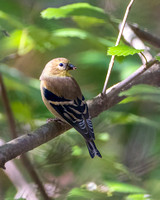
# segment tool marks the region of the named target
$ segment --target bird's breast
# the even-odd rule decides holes
[[[63,97],[70,100],[74,100],[78,98],[80,99],[82,98],[82,94],[80,88],[75,80],[71,77],[47,77],[49,78],[42,79],[41,82],[41,88],[43,87],[50,91],[57,96],[62,97]]]

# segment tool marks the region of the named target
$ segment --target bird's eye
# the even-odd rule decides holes
[[[61,63],[58,65],[62,67],[63,65],[63,63]]]

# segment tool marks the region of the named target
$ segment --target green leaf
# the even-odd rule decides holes
[[[77,16],[73,17],[73,19],[78,25],[79,26],[82,28],[86,28],[100,26],[103,24],[103,26],[107,26],[108,22],[107,24],[107,20],[101,19],[96,18],[96,17],[80,16]]]
[[[11,104],[12,110],[14,114],[16,119],[18,119],[19,122],[28,122],[30,119],[30,122],[33,118],[32,113],[32,109],[30,105],[26,103],[18,101],[13,101],[15,102],[11,102]]]
[[[116,182],[107,181],[106,184],[110,189],[111,190],[114,192],[127,193],[145,193],[145,190],[136,186],[129,184],[124,183]]]
[[[75,145],[74,147],[73,145],[72,151],[72,155],[75,156],[80,156],[82,154],[82,150],[79,146]]]
[[[46,19],[50,19],[54,18],[56,19],[69,17],[78,16],[82,16],[95,17],[101,19],[106,19],[107,17],[107,16],[102,9],[91,5],[87,3],[74,3],[76,4],[71,4],[57,8],[48,8],[46,9],[41,12],[41,16]]]
[[[153,127],[159,128],[159,122],[157,122],[154,120],[149,119],[145,117],[136,115],[131,113],[115,111],[110,111],[112,112],[108,112],[107,119],[108,120],[104,120],[106,124],[111,124],[109,125],[118,124],[135,124],[135,123],[147,125]]]
[[[119,96],[125,96],[129,97],[128,103],[130,101],[149,101],[157,103],[160,103],[160,91],[159,87],[150,86],[150,85],[141,84],[139,85],[133,86],[133,87],[126,91],[121,92]],[[123,101],[122,103],[126,102],[127,101]]]
[[[26,86],[37,90],[38,92],[39,90],[39,84],[40,84],[39,80],[31,78],[26,77],[25,75],[18,70],[14,68],[11,68],[6,65],[2,64],[0,64],[0,72],[8,78],[13,80],[17,82],[18,83],[20,83],[20,88],[23,88],[24,91],[24,85],[28,85]]]
[[[103,45],[108,47],[109,46],[114,43],[112,42],[111,41],[100,37],[96,37],[96,36],[86,31],[76,28],[62,28],[64,29],[59,29],[53,32],[53,38],[55,38],[56,37],[56,41],[58,39],[59,41],[59,38],[57,38],[58,37],[66,38],[71,37],[75,37],[81,39],[87,39],[92,42],[95,43],[96,40],[97,42],[97,44],[101,46]],[[93,55],[92,58],[92,59],[96,60]]]
[[[17,28],[23,28],[24,26],[20,21],[13,16],[10,15],[6,13],[1,10],[0,11],[0,19],[2,19],[6,21],[6,23],[8,23]]]
[[[83,200],[81,199],[87,200],[94,199],[98,200],[105,199],[107,198],[108,194],[107,192],[101,192],[96,190],[92,191],[88,191],[87,189],[79,188],[74,188],[69,192],[67,200]]]
[[[135,194],[133,195],[128,195],[126,199],[127,200],[149,200],[150,198],[149,199],[150,195],[146,194]]]
[[[87,32],[80,29],[72,28],[65,28],[63,29],[59,29],[55,31],[54,32],[54,36],[63,37],[77,37],[81,39],[86,39],[88,37],[89,33],[87,33]]]
[[[139,84],[139,85],[134,86],[128,90],[124,91],[120,93],[120,96],[126,95],[127,96],[131,96],[141,94],[139,95],[144,94],[145,94],[147,93],[152,95],[155,94],[160,95],[160,89],[159,87],[155,87],[150,85],[143,84]]]
[[[135,49],[126,45],[117,45],[119,46],[111,47],[109,48],[107,52],[108,56],[109,55],[124,56],[133,55],[137,53],[139,53],[145,50],[139,49],[141,50]]]
[[[100,133],[99,135],[98,133],[97,139],[98,139],[102,141],[106,141],[105,142],[109,140],[109,136],[110,137],[108,133]]]
[[[47,30],[34,26],[30,26],[28,30],[29,32],[29,34],[31,38],[34,42],[34,44],[35,48],[42,52],[47,49],[51,49],[52,50],[57,47],[62,46],[66,46],[64,45],[68,44],[68,39],[64,38],[59,38],[58,36],[58,38],[53,34],[52,33],[47,31]]]
[[[156,58],[155,56],[156,60],[160,61],[160,56],[156,56]]]
[[[1,44],[3,48],[4,49],[10,51],[10,49],[14,49],[16,48],[18,52],[19,55],[22,55],[28,53],[32,48],[33,50],[34,44],[34,43],[30,36],[29,35],[27,29],[24,29],[22,30],[17,29],[15,30],[14,31],[10,33],[10,37],[8,37],[4,38],[4,39]]]

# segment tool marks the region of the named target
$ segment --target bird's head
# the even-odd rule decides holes
[[[47,63],[41,75],[40,79],[41,81],[42,76],[51,76],[49,77],[56,76],[62,76],[60,77],[67,76],[71,76],[68,71],[70,70],[74,70],[77,68],[74,65],[70,64],[68,59],[64,58],[56,58],[52,60]]]

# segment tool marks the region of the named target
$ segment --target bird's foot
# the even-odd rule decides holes
[[[45,121],[48,123],[49,123],[55,120],[54,118],[49,118]]]
[[[54,121],[61,124],[64,124],[65,122],[58,118],[55,118]]]
[[[47,118],[47,123],[54,122],[61,124],[64,124],[65,122],[58,118],[49,118],[48,120]]]
[[[102,98],[106,97],[105,96],[105,93],[102,93],[101,91],[100,96]]]

